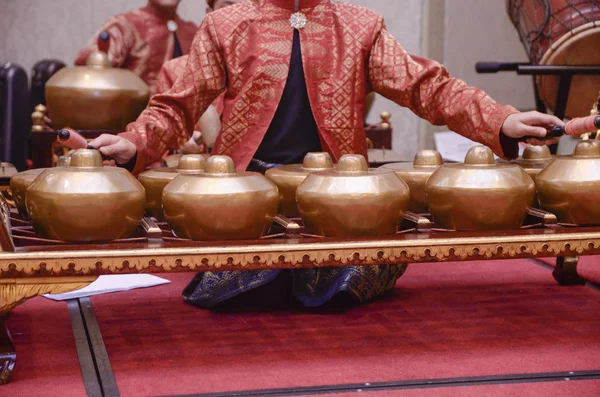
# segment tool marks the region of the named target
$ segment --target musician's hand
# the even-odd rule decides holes
[[[533,111],[529,112],[517,113],[509,115],[506,119],[502,127],[501,132],[508,137],[517,139],[527,137],[526,142],[533,145],[549,145],[557,143],[560,138],[556,138],[545,140],[540,138],[544,138],[549,130],[556,126],[563,126],[564,122],[555,116]]]
[[[127,164],[136,155],[137,149],[135,145],[130,141],[120,136],[107,134],[102,134],[97,138],[90,142],[89,145],[97,149],[105,156],[112,158],[118,164]]]

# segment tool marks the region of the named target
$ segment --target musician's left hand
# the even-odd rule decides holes
[[[527,137],[526,142],[533,145],[549,145],[557,143],[560,138],[556,138],[545,140],[540,138],[544,138],[549,130],[556,126],[564,126],[564,122],[555,116],[534,111],[517,113],[508,116],[503,124],[501,132],[508,137],[518,139]]]

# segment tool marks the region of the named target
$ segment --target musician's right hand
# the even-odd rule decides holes
[[[89,143],[89,145],[99,150],[102,155],[114,159],[116,163],[121,165],[129,163],[133,159],[137,152],[136,146],[130,141],[117,135],[103,134]]]

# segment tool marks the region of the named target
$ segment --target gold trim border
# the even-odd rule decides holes
[[[155,273],[191,271],[246,270],[285,268],[304,268],[334,266],[373,265],[380,264],[522,258],[592,255],[600,253],[600,231],[580,232],[557,232],[548,230],[533,234],[509,236],[455,237],[431,238],[426,234],[407,239],[394,239],[373,241],[315,242],[301,242],[297,240],[288,240],[284,243],[189,247],[146,247],[134,249],[25,252],[0,252],[0,278],[15,277],[78,276],[106,274]]]

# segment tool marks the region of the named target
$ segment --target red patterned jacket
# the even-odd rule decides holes
[[[164,63],[159,73],[157,80],[155,92],[159,95],[168,91],[172,88],[179,77],[183,75],[189,56],[186,55],[170,60]],[[212,104],[216,109],[220,116],[223,112],[223,94],[222,94],[214,100]]]
[[[322,145],[336,160],[346,153],[367,154],[364,124],[365,99],[368,92],[375,91],[435,124],[447,124],[450,129],[488,146],[501,157],[514,157],[517,153],[516,142],[506,146],[506,153],[500,141],[501,126],[508,115],[518,111],[510,106],[500,106],[481,90],[449,76],[445,68],[437,62],[408,54],[386,29],[381,16],[363,7],[326,0],[301,0],[302,11],[307,17],[307,24],[300,32],[303,62],[310,103],[317,124]],[[289,21],[292,12],[294,0],[248,0],[207,15],[196,35],[185,71],[170,91],[152,98],[148,108],[121,135],[134,143],[138,150],[135,172],[157,159],[174,141],[185,142],[192,132],[196,120],[219,94],[224,92],[223,128],[212,153],[232,156],[239,170],[245,169],[259,146],[275,113],[287,80],[294,33]]]

